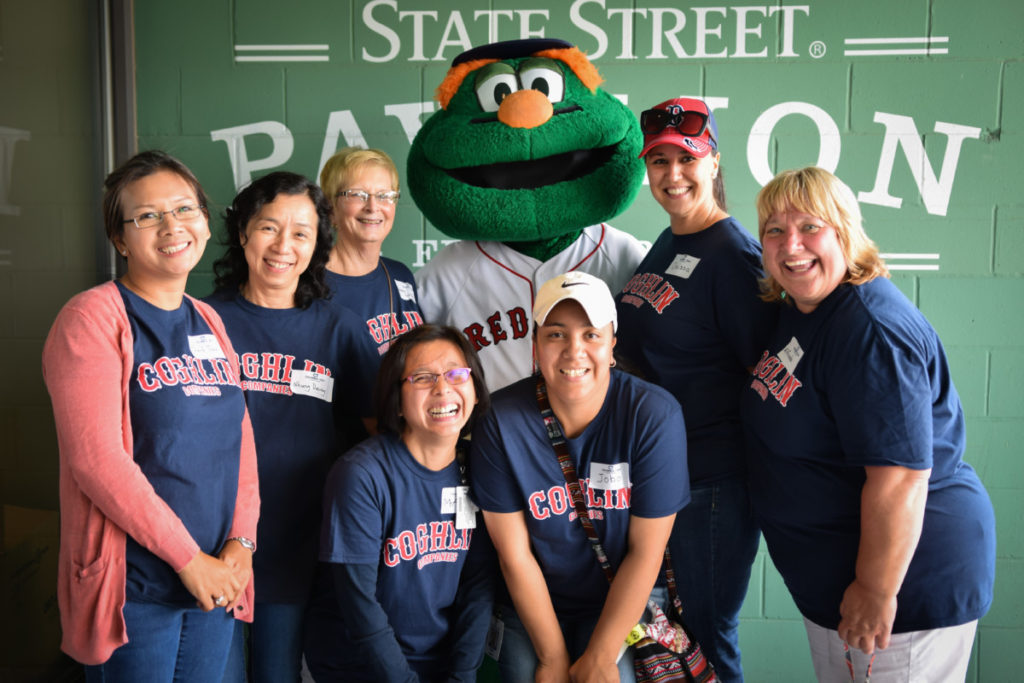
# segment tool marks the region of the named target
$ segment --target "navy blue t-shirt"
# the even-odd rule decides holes
[[[260,488],[261,510],[258,531],[259,548],[253,562],[259,602],[304,602],[308,597],[317,558],[321,512],[320,499],[326,474],[338,453],[338,444],[345,441],[336,434],[336,414],[357,415],[365,398],[349,391],[347,386],[364,371],[354,352],[356,327],[351,316],[318,298],[307,308],[270,309],[251,303],[238,293],[218,292],[204,300],[220,314],[240,361],[241,378],[255,437]]]
[[[369,370],[364,385],[351,386],[349,390],[356,394],[368,397],[362,404],[361,417],[373,417],[373,402],[370,398],[373,393],[376,374],[381,359],[393,339],[424,323],[417,301],[417,291],[414,277],[406,266],[394,260],[382,256],[377,268],[364,276],[348,276],[326,271],[326,280],[331,292],[330,304],[353,314],[359,327],[356,337],[359,341],[357,347],[361,364]]]
[[[133,375],[129,383],[129,403],[135,460],[159,496],[175,511],[202,551],[217,556],[231,528],[237,496],[241,442],[241,423],[246,409],[242,393],[227,356],[203,318],[186,297],[179,308],[170,312],[152,305],[117,282],[133,333]],[[128,600],[193,605],[195,601],[172,568],[129,536],[126,546],[127,579],[126,592]]]
[[[577,517],[557,457],[551,445],[536,400],[536,375],[517,382],[493,394],[492,409],[474,430],[471,445],[470,469],[473,499],[483,510],[504,513],[523,510],[534,551],[544,576],[557,615],[595,617],[602,609],[609,585]],[[628,549],[629,515],[653,519],[673,515],[691,500],[686,465],[686,437],[682,411],[673,397],[663,389],[622,372],[612,370],[609,388],[600,412],[578,437],[566,439],[593,523],[613,570],[617,569]]]
[[[773,560],[803,615],[821,626],[835,630],[840,620],[839,607],[844,591],[853,580],[860,536],[860,504],[866,466],[895,466],[931,470],[922,534],[897,598],[896,633],[952,626],[980,618],[991,604],[995,556],[995,531],[992,505],[974,470],[962,458],[966,445],[963,413],[940,341],[927,320],[888,279],[879,278],[862,285],[841,285],[808,315],[789,305],[781,309],[779,325],[742,395],[742,415],[750,440],[750,492]]]
[[[691,485],[705,484],[728,476],[742,475],[744,469],[743,440],[738,407],[740,393],[776,322],[778,306],[759,300],[758,278],[762,277],[760,246],[735,219],[728,217],[697,233],[680,235],[664,230],[617,297],[618,326],[616,354],[633,365],[644,378],[668,390],[679,402],[686,417],[688,456]]]
[[[456,529],[456,515],[450,505],[462,480],[457,460],[440,471],[432,471],[417,462],[397,434],[382,434],[366,440],[340,458],[330,472],[324,492],[324,522],[322,530],[320,560],[331,563],[374,564],[378,567],[376,597],[410,666],[421,673],[447,668],[453,610],[461,572],[473,537],[473,529]],[[336,634],[336,648],[346,648],[345,633]]]

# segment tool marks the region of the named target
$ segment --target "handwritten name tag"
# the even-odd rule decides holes
[[[323,374],[309,371],[293,370],[291,374],[290,389],[295,394],[310,396],[328,402],[332,402],[334,378]]]
[[[605,490],[616,490],[629,488],[629,463],[623,463],[608,464],[593,462],[590,466],[590,479],[589,486],[594,489]]]
[[[701,259],[685,254],[677,254],[673,261],[666,270],[667,274],[688,279],[696,268]]]
[[[192,335],[188,336],[188,342],[192,356],[198,359],[204,359],[225,358],[224,353],[216,337],[212,334],[204,334],[202,335]]]

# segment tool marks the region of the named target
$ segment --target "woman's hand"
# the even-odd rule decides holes
[[[601,662],[588,651],[583,654],[569,669],[569,680],[573,683],[618,683],[620,680],[617,663],[613,661],[607,661]]]
[[[861,496],[861,536],[856,564],[855,579],[846,590],[840,605],[841,620],[837,628],[839,636],[849,645],[870,654],[876,649],[888,647],[896,611],[898,594],[920,537],[924,516],[930,470],[914,470],[899,466],[865,466],[866,477]]]
[[[534,679],[535,683],[567,683],[571,680],[569,662],[567,657],[551,662],[539,661],[535,671]]]
[[[240,582],[241,588],[233,599],[229,600],[226,606],[226,610],[231,613],[244,595],[244,589],[248,584],[252,574],[253,552],[234,539],[226,542],[218,556],[232,571]]]
[[[840,605],[841,622],[837,628],[839,637],[851,647],[859,649],[867,654],[871,654],[876,648],[881,649],[888,647],[897,607],[896,595],[889,596],[872,591],[858,580],[854,580],[846,590]]]
[[[187,590],[196,598],[198,606],[208,612],[217,607],[227,607],[235,603],[245,585],[227,563],[200,551],[186,565],[178,574]],[[222,595],[224,600],[217,601]]]

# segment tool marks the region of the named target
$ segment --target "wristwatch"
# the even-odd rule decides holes
[[[236,541],[245,548],[252,552],[255,552],[256,548],[255,542],[245,537],[237,536],[226,539],[229,541]]]

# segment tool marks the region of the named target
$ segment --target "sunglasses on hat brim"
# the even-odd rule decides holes
[[[703,112],[691,111],[672,112],[662,109],[650,109],[642,112],[640,119],[641,130],[646,135],[653,135],[661,132],[665,129],[672,127],[682,135],[689,137],[700,137],[707,130],[709,139],[717,144],[713,132],[708,129],[708,114]]]

